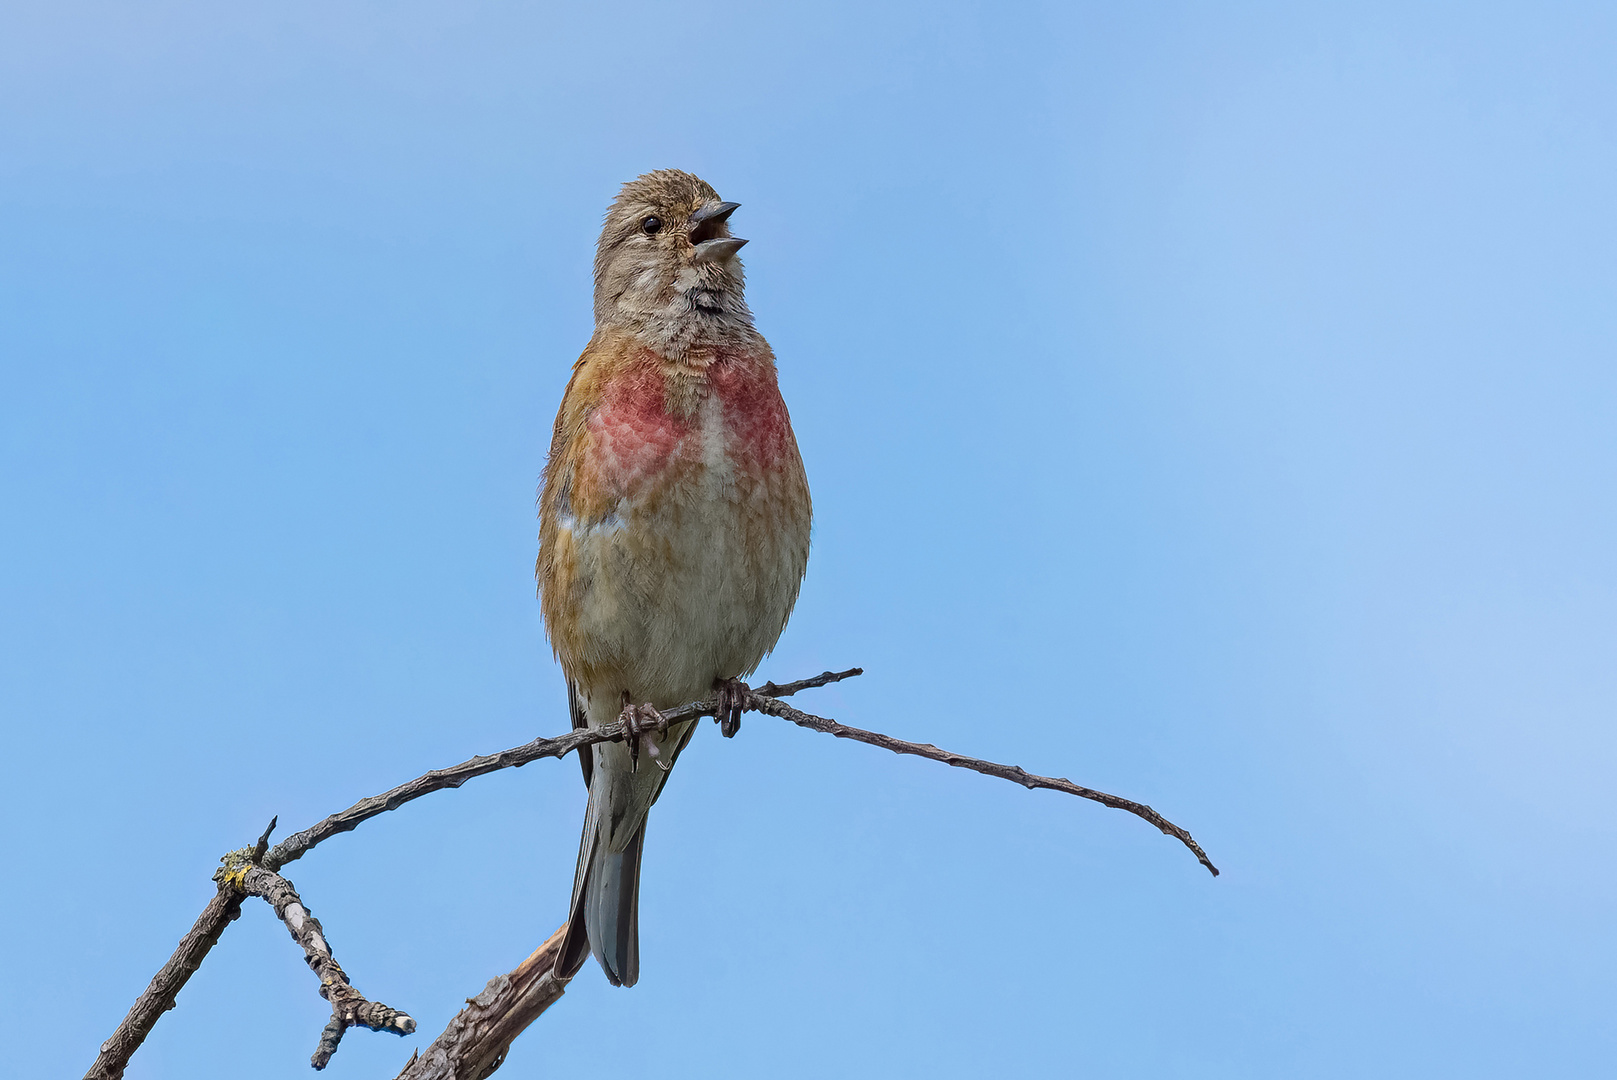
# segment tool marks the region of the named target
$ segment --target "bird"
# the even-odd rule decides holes
[[[567,684],[573,728],[625,723],[628,735],[579,751],[588,799],[567,923],[553,971],[570,980],[592,953],[612,985],[633,986],[639,978],[638,886],[647,818],[698,721],[668,723],[661,710],[713,695],[723,736],[736,734],[748,689],[743,681],[775,647],[798,597],[809,554],[812,508],[807,476],[778,382],[775,358],[746,304],[740,249],[749,241],[731,235],[729,223],[739,203],[722,200],[708,183],[685,171],[661,168],[624,183],[605,215],[594,262],[594,334],[574,366],[556,418],[539,497],[540,530],[536,577],[546,632]]]

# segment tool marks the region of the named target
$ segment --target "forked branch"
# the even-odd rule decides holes
[[[355,1025],[405,1036],[415,1032],[416,1021],[403,1012],[365,998],[350,982],[347,974],[334,958],[321,924],[306,907],[290,881],[258,864],[264,856],[268,837],[275,824],[273,820],[255,849],[229,853],[214,876],[217,883],[266,900],[304,951],[305,961],[320,980],[319,992],[332,1006],[332,1015],[320,1037],[310,1063],[317,1071],[325,1068],[347,1030]]]

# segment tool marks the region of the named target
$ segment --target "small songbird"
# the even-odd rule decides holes
[[[548,636],[567,680],[573,727],[598,727],[624,719],[633,734],[580,751],[588,801],[566,933],[554,970],[569,979],[591,951],[614,986],[637,982],[639,873],[647,815],[697,722],[668,724],[658,711],[717,692],[723,734],[736,733],[747,676],[774,647],[794,606],[809,553],[811,506],[806,476],[777,379],[774,357],[745,303],[739,250],[747,241],[731,236],[727,222],[739,204],[722,201],[710,185],[685,172],[659,169],[625,184],[606,214],[594,264],[595,333],[574,368],[557,416],[541,494],[537,580]]]

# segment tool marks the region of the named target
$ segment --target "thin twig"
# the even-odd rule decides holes
[[[1020,767],[1000,764],[945,751],[931,744],[920,744],[857,728],[800,711],[772,697],[755,692],[748,704],[753,709],[813,730],[879,747],[900,754],[913,755],[1011,781],[1030,789],[1046,789],[1066,793],[1134,814],[1183,843],[1215,877],[1220,873],[1188,831],[1163,817],[1150,806],[1076,784],[1064,778],[1051,778],[1029,773]]]
[[[864,674],[864,669],[855,667],[838,672],[827,671],[817,676],[781,684],[770,682],[752,689],[752,693],[756,695],[778,698],[788,697],[807,689],[817,688]],[[700,715],[713,715],[710,709]]]

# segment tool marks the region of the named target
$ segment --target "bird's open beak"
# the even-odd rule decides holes
[[[690,237],[695,247],[694,261],[698,263],[725,260],[735,255],[748,241],[740,238],[717,236],[719,230],[740,204],[733,202],[709,202],[694,213],[690,218],[691,228]]]

